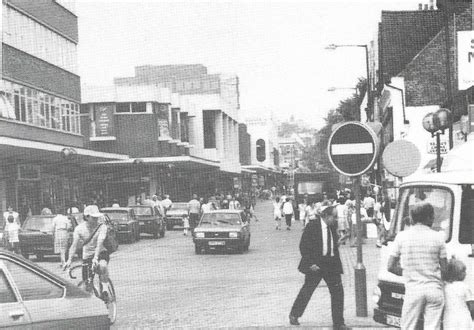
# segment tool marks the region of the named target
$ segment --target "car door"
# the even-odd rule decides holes
[[[31,320],[27,311],[13,285],[2,259],[0,259],[0,328],[17,329],[31,329]]]
[[[11,278],[13,285],[16,289],[19,295],[24,307],[28,313],[33,329],[69,328],[70,320],[77,317],[78,310],[73,306],[70,300],[63,299],[65,295],[65,286],[51,278],[38,272],[33,268],[25,264],[15,261],[6,258],[3,262],[7,271]]]

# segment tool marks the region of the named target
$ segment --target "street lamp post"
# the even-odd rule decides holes
[[[372,110],[371,88],[370,78],[369,63],[369,59],[368,46],[364,44],[345,44],[341,45],[331,44],[324,49],[330,50],[334,50],[338,48],[345,47],[354,47],[363,48],[365,49],[366,61],[366,68],[367,90],[367,100],[368,114],[367,118],[369,121],[372,116],[371,112]]]
[[[437,172],[441,172],[441,156],[440,135],[444,134],[445,130],[451,126],[452,122],[452,116],[451,111],[447,109],[441,108],[437,112],[433,113],[428,113],[423,119],[422,123],[425,130],[431,133],[432,137],[436,137],[436,152],[437,156],[436,161],[436,166]]]
[[[368,316],[367,303],[366,269],[363,263],[362,242],[362,225],[360,212],[361,200],[360,192],[361,176],[359,175],[354,178],[353,183],[356,202],[356,213],[357,241],[357,262],[354,268],[355,287],[356,309],[356,315],[360,317],[364,317]],[[331,50],[342,47],[359,47],[365,49],[366,61],[367,89],[367,118],[370,122],[372,108],[371,91],[369,68],[369,64],[368,49],[367,45],[339,45],[331,44],[326,47],[326,49]],[[360,122],[360,112],[358,111],[357,117]]]

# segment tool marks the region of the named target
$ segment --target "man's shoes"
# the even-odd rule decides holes
[[[333,325],[333,329],[336,330],[348,330],[352,328],[348,327],[344,324],[339,324],[341,325]]]
[[[300,324],[297,317],[290,314],[289,317],[289,321],[291,325],[300,325]]]

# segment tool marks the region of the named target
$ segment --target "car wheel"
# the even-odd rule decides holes
[[[140,230],[136,230],[136,241],[139,241],[141,239],[140,234]]]
[[[239,254],[243,254],[245,250],[245,245],[243,244],[239,246],[238,245],[237,251]]]
[[[39,253],[41,254],[36,254],[36,257],[37,261],[43,261],[44,259],[44,254],[43,254]]]
[[[201,246],[200,248],[198,245],[195,245],[195,254],[201,254],[202,252]]]
[[[165,233],[166,231],[164,227],[160,232],[159,234],[162,239],[165,235]]]
[[[136,236],[135,235],[133,231],[129,234],[128,242],[131,243],[133,243]]]
[[[153,238],[156,239],[159,237],[159,234],[157,230],[153,232]]]

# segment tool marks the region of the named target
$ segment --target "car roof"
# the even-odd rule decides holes
[[[243,210],[227,209],[221,209],[217,210],[212,210],[204,213],[228,213],[232,214],[233,213],[237,214],[239,213],[243,213]]]
[[[447,172],[431,173],[421,174],[417,175],[413,175],[409,177],[404,180],[404,184],[423,183],[434,183],[457,184],[474,184],[474,171],[445,171]]]
[[[46,276],[53,278],[57,282],[65,286],[66,286],[66,297],[86,297],[90,296],[88,293],[80,289],[80,288],[61,277],[47,270],[33,262],[27,259],[26,259],[19,255],[6,250],[0,249],[0,258],[11,259],[24,264],[32,268],[39,273]]]
[[[108,207],[104,208],[101,208],[100,211],[103,212],[118,211],[127,212],[131,210],[131,207]]]
[[[34,218],[53,218],[57,216],[52,214],[50,215],[32,215],[27,217],[27,219]]]
[[[127,208],[152,208],[155,206],[149,205],[131,205],[127,206]]]

